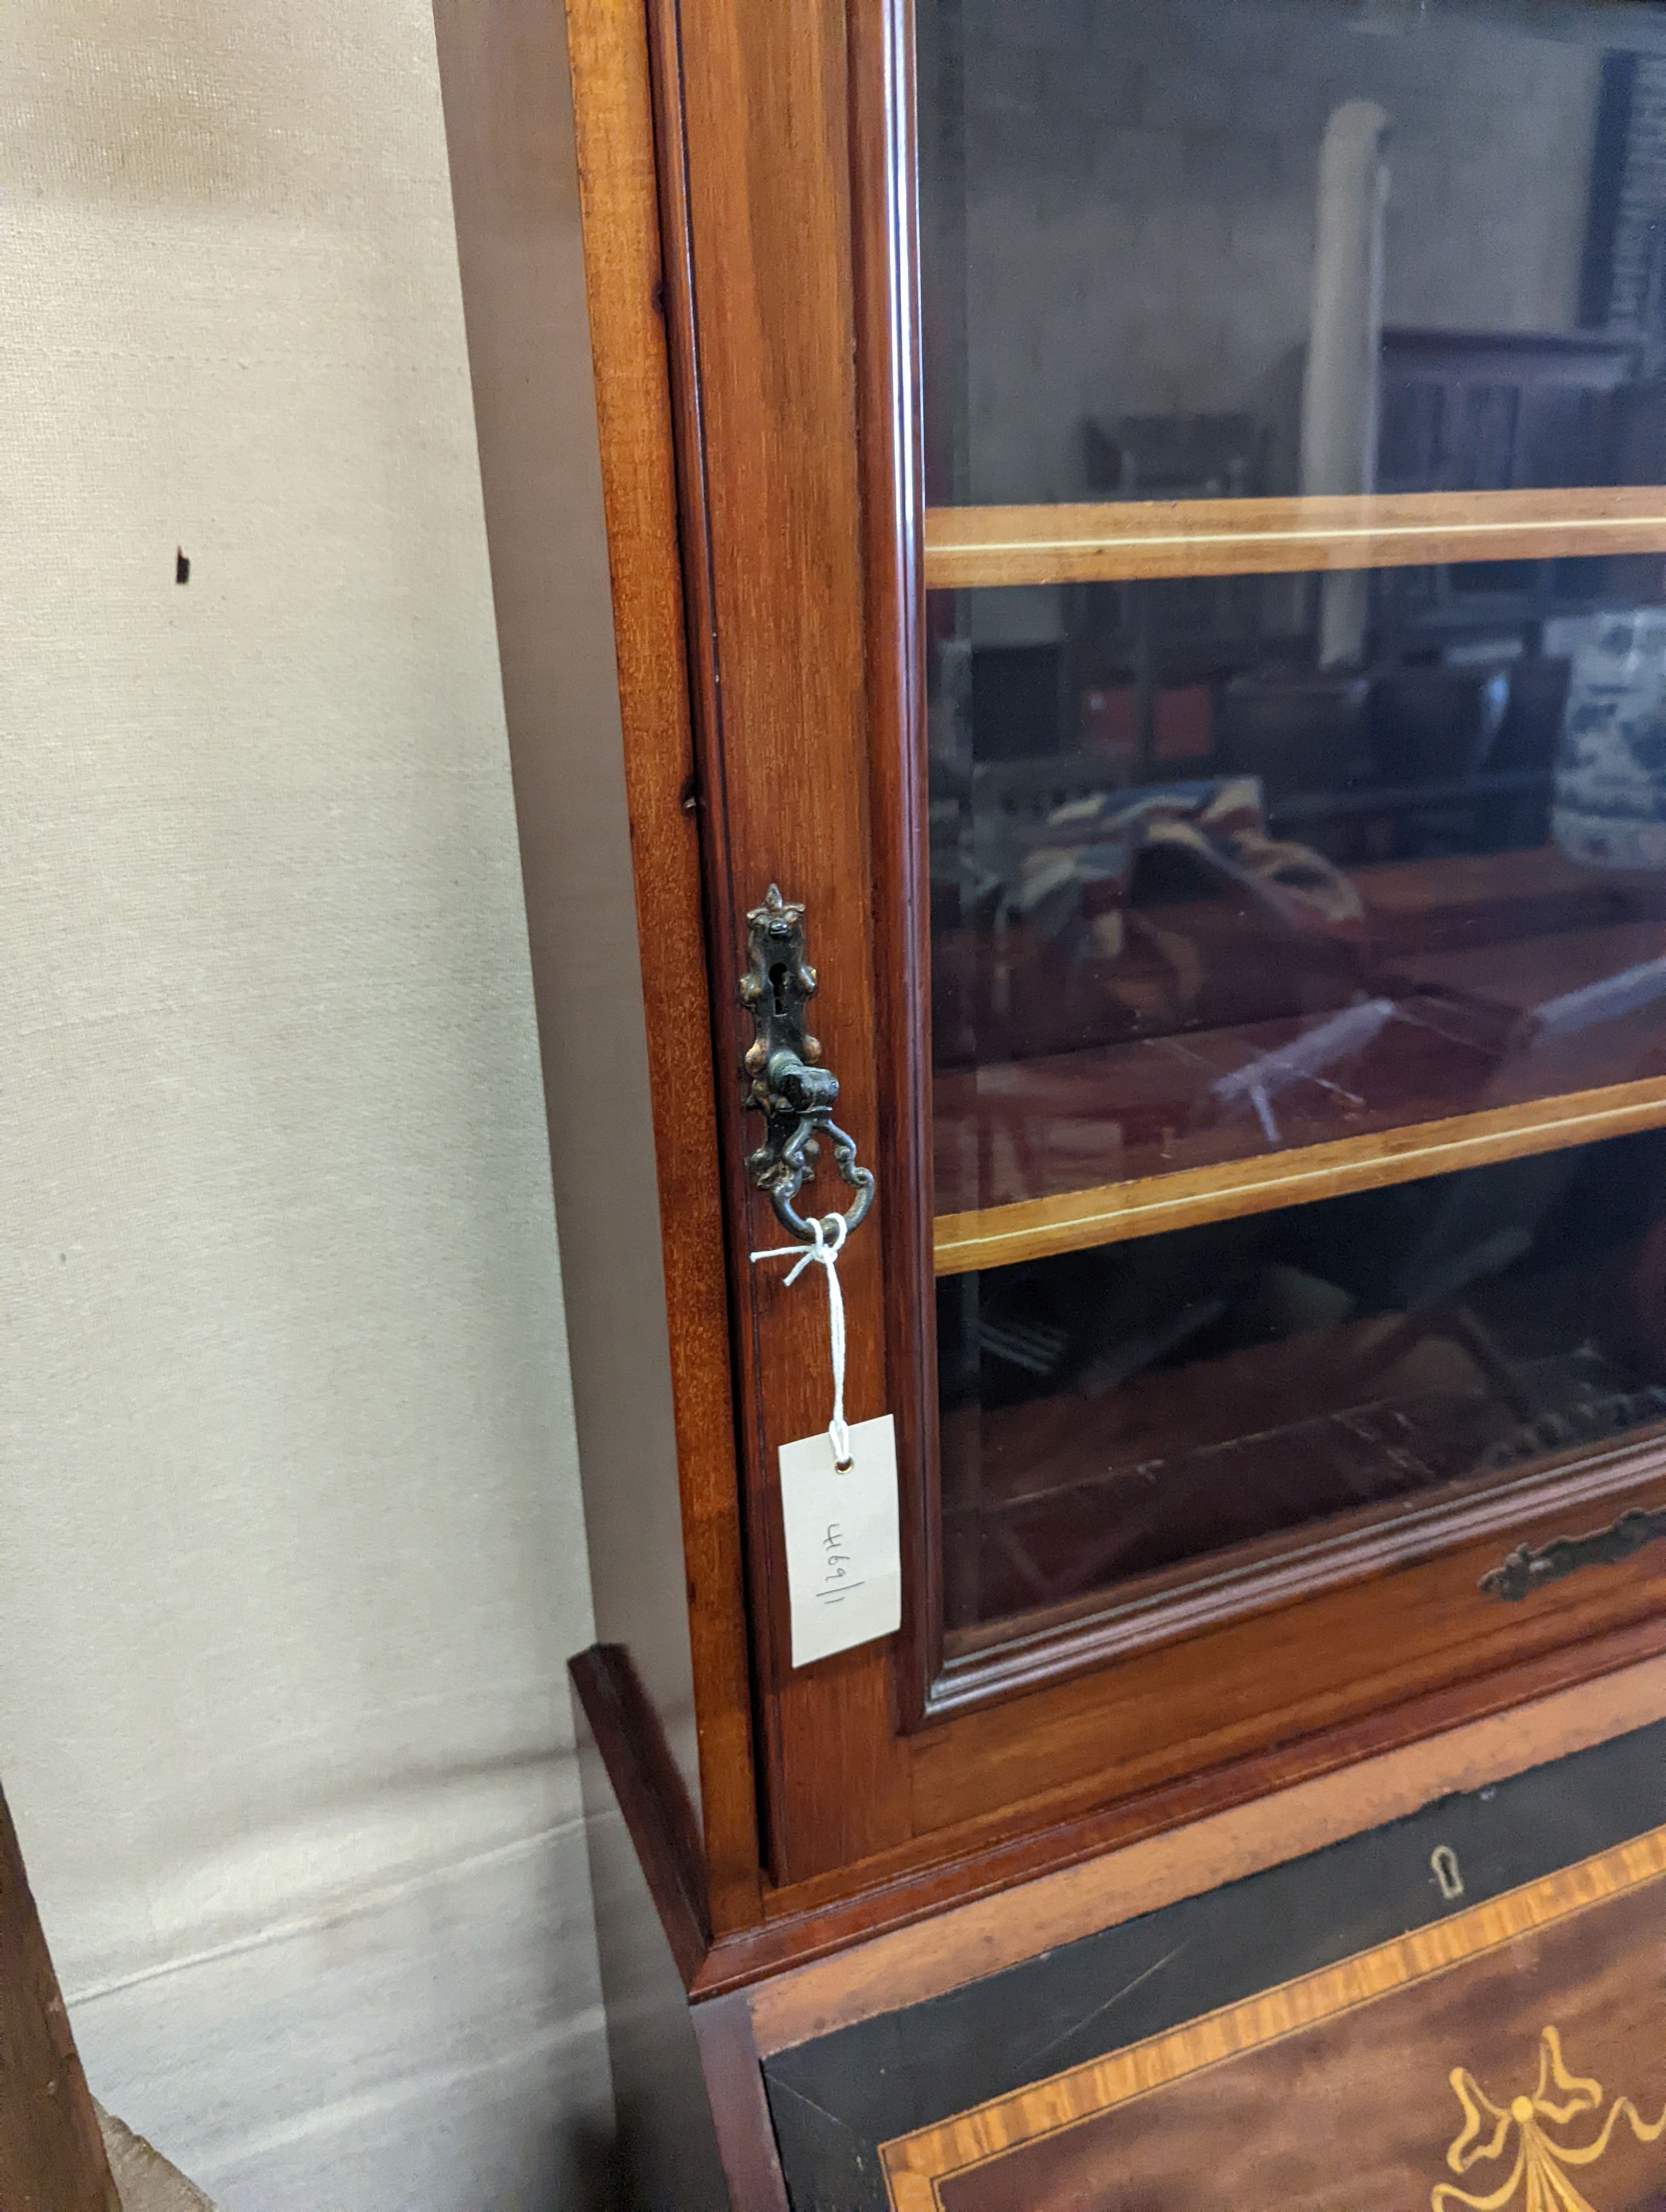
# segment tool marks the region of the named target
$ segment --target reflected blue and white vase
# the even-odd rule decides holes
[[[1546,650],[1571,653],[1572,665],[1566,714],[1555,765],[1551,830],[1554,843],[1567,858],[1586,866],[1619,870],[1666,870],[1666,608],[1613,611],[1547,626]]]

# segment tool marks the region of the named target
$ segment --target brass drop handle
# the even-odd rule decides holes
[[[812,1245],[816,1231],[793,1203],[802,1188],[814,1177],[819,1137],[826,1136],[841,1176],[856,1195],[842,1214],[847,1233],[863,1221],[873,1202],[876,1181],[872,1171],[857,1164],[855,1141],[830,1118],[839,1094],[838,1079],[819,1064],[821,1044],[806,1028],[803,1008],[818,988],[817,972],[804,961],[803,903],[784,901],[778,888],[771,884],[763,903],[747,913],[751,966],[740,979],[740,1000],[754,1018],[755,1036],[744,1058],[746,1103],[763,1115],[766,1133],[747,1163],[756,1185],[769,1194],[776,1217],[795,1240]]]
[[[1574,1538],[1554,1538],[1536,1551],[1524,1545],[1507,1555],[1502,1563],[1482,1577],[1479,1587],[1483,1594],[1506,1601],[1519,1601],[1540,1588],[1592,1564],[1618,1564],[1666,1535],[1666,1511],[1632,1508],[1608,1526]]]

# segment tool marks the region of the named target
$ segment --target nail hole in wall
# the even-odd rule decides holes
[[[184,585],[189,582],[191,565],[190,561],[181,549],[176,548],[175,582],[179,585]]]

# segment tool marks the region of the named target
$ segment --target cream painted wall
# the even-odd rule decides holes
[[[563,1660],[591,1632],[544,1121],[431,20],[424,0],[11,0],[0,56],[0,1762],[94,2088],[238,2212],[489,2212],[577,2202],[575,2160],[609,2110]]]

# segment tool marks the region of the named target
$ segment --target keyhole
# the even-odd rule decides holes
[[[786,1001],[785,987],[787,972],[784,963],[776,963],[771,966],[769,972],[772,992],[775,1015],[779,1018],[785,1018],[788,1012]]]
[[[1454,1901],[1464,1893],[1464,1885],[1456,1853],[1449,1845],[1442,1844],[1435,1848],[1431,1856],[1431,1865],[1442,1897],[1448,1901]]]

